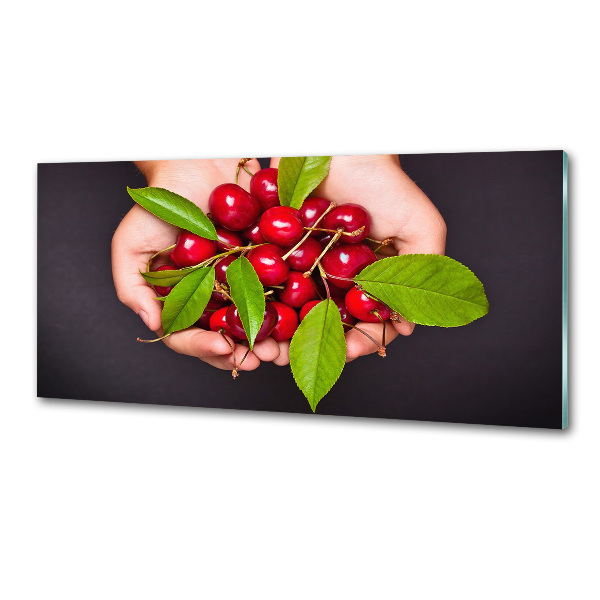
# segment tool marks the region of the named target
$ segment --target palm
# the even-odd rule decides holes
[[[428,198],[402,170],[396,156],[380,156],[337,156],[332,158],[329,174],[312,195],[323,197],[338,204],[355,203],[361,205],[367,209],[372,218],[371,238],[379,240],[391,238],[397,253],[445,253],[445,224],[440,214]],[[346,333],[347,349],[347,360],[376,351],[378,346],[355,329]],[[386,342],[392,341],[398,334],[410,335],[415,326],[403,319],[392,327],[386,326]],[[377,340],[382,340],[382,324],[360,323],[356,324]],[[277,166],[280,159],[273,159],[272,166]]]
[[[151,256],[175,243],[179,229],[159,219],[138,206],[134,206],[120,224],[113,239],[113,274],[119,298],[143,318],[149,328],[161,334],[161,305],[155,298],[155,293],[139,275],[139,271],[144,269]],[[219,184],[233,180],[238,160],[217,161],[169,161],[137,164],[144,171],[148,166],[146,174],[149,186],[164,187],[189,199],[207,212],[210,192]],[[198,357],[212,365],[225,369],[232,369],[233,359],[230,346],[219,333],[193,328],[173,334],[164,340],[167,345],[178,352]],[[261,360],[275,360],[279,355],[279,348],[274,340],[265,340],[254,345],[254,351],[248,354],[242,368],[246,370],[257,368]],[[235,357],[238,365],[246,349],[239,345],[235,350]],[[250,179],[244,172],[240,177],[240,184],[246,188]],[[256,160],[251,165],[254,170],[260,168]],[[165,260],[164,256],[155,261],[156,266]]]
[[[192,201],[206,213],[208,212],[208,199],[212,190],[220,184],[233,181],[238,160],[217,161],[178,161],[178,171],[172,175],[168,170],[159,170],[157,174],[149,177],[148,186],[164,187]],[[136,205],[127,214],[121,225],[127,229],[127,234],[123,239],[130,253],[143,262],[147,262],[155,253],[174,244],[180,230],[158,218]],[[238,182],[247,189],[250,177],[242,170]],[[259,168],[257,160],[249,163],[255,170]],[[158,258],[154,265],[159,265],[162,259]],[[144,168],[144,163],[140,162],[140,167]]]
[[[398,252],[444,253],[445,240],[443,219],[424,193],[406,175],[400,168],[396,157],[386,156],[366,156],[362,157],[340,156],[332,159],[329,175],[313,194],[335,201],[339,204],[354,203],[364,206],[369,212],[372,218],[371,238],[381,240],[391,237]]]

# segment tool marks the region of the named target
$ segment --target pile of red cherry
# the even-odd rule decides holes
[[[357,320],[376,323],[390,318],[390,308],[363,293],[352,281],[361,270],[378,259],[367,242],[370,229],[370,216],[364,208],[356,204],[332,205],[331,201],[315,197],[307,198],[300,209],[280,205],[277,183],[277,168],[264,168],[252,176],[249,193],[237,184],[227,183],[214,188],[209,198],[209,216],[215,225],[218,239],[213,241],[186,231],[180,233],[170,255],[171,264],[163,265],[155,270],[172,270],[197,265],[219,254],[236,251],[215,259],[215,289],[204,312],[196,325],[204,329],[223,332],[238,341],[247,339],[237,310],[227,293],[226,268],[243,253],[253,266],[261,283],[267,288],[266,305],[263,323],[255,341],[271,336],[278,342],[291,339],[301,320],[327,293],[322,275],[326,277],[331,298],[338,307],[343,324],[349,329]],[[172,288],[155,286],[156,292],[163,297],[168,295]]]

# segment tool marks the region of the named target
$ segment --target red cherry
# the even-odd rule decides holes
[[[259,222],[258,221],[252,225],[244,230],[242,234],[247,240],[253,244],[262,244],[266,242],[260,231]]]
[[[304,272],[311,268],[323,250],[319,242],[315,239],[309,237],[288,257],[286,261],[291,269]]]
[[[328,246],[334,235],[334,234],[330,233],[316,232],[312,232],[319,234],[314,237],[319,241],[319,242],[323,249]],[[343,243],[341,238],[330,247],[334,247],[342,243]],[[349,237],[347,236],[341,236],[344,237]]]
[[[159,296],[164,297],[168,295],[174,286],[159,286],[155,285],[154,288],[156,292]],[[172,265],[164,265],[159,267],[154,271],[176,270],[176,267]]]
[[[331,204],[327,199],[314,197],[306,199],[299,210],[301,220],[305,228],[306,227],[313,227],[318,219],[322,216],[325,211]],[[311,232],[311,236],[315,237],[319,235],[320,232]]]
[[[281,302],[274,301],[269,303],[276,309],[278,316],[278,321],[271,333],[272,338],[279,342],[291,339],[297,328],[299,323],[298,319],[298,315],[293,308]]]
[[[252,178],[250,184],[250,192],[259,202],[263,211],[280,204],[278,193],[277,179],[278,171],[276,168],[265,168],[258,171]]]
[[[215,306],[214,303],[218,303],[218,306],[221,306],[229,301],[229,298],[221,292],[214,290],[211,294],[209,301],[209,304],[213,302],[212,306]]]
[[[209,326],[210,330],[217,332],[222,328],[227,335],[233,336],[227,323],[226,318],[226,314],[230,306],[225,306],[220,308],[211,314],[209,321]]]
[[[321,302],[321,300],[314,300],[307,302],[301,309],[299,315],[300,321],[302,321],[308,312],[315,306]]]
[[[210,319],[214,312],[223,307],[224,302],[219,299],[215,299],[211,296],[202,314],[198,320],[195,324],[196,326],[207,330],[209,329]]]
[[[340,300],[343,304],[346,294],[346,290],[340,288],[336,286],[332,283],[332,280],[328,280],[328,285],[330,292],[330,296],[335,300]]]
[[[227,283],[226,274],[227,269],[231,263],[232,263],[239,257],[236,255],[229,255],[218,260],[218,261],[215,265],[215,275],[217,280],[221,283]]]
[[[215,275],[217,280],[221,283],[227,283],[226,274],[228,266],[238,258],[236,255],[229,255],[219,260],[218,261],[215,266]]]
[[[281,246],[292,246],[298,242],[302,237],[304,233],[304,229],[297,210],[289,207],[279,206],[268,209],[262,215],[260,221],[260,230],[264,238],[267,242]]]
[[[212,216],[220,225],[229,230],[234,231],[240,231],[250,226],[257,218],[260,212],[260,203],[242,188],[236,184],[226,183],[218,186],[212,191],[209,197],[209,209]]]
[[[344,299],[346,294],[346,290],[342,290],[332,285],[331,280],[328,280],[327,282],[331,298],[337,298]],[[316,286],[318,295],[319,297],[324,298],[327,296],[327,289],[324,284],[322,278],[319,276],[314,278],[314,282]]]
[[[205,310],[212,312],[222,307],[225,302],[229,302],[227,298],[222,296],[219,292],[213,291],[209,300],[205,308]]]
[[[290,271],[289,275],[285,282],[285,286],[279,295],[279,299],[286,304],[296,308],[300,308],[309,301],[317,298],[317,293],[315,285],[313,281],[310,277],[305,278],[301,272],[297,271]]]
[[[384,321],[390,318],[390,309],[382,303],[369,297],[361,290],[356,287],[352,287],[347,293],[345,300],[345,304],[349,312],[360,321],[374,323],[380,322],[380,319],[372,312],[376,310]]]
[[[206,309],[201,316],[195,324],[196,327],[207,330],[209,329],[210,318],[214,313],[214,311]]]
[[[297,216],[298,216],[299,219],[299,210],[294,208],[290,206],[280,206],[281,211],[279,211],[283,214],[285,213]]]
[[[348,328],[347,326],[353,325],[355,321],[354,317],[349,313],[342,299],[332,297],[332,299],[336,305],[340,314],[341,320],[344,325],[347,330]],[[305,304],[300,311],[300,320],[301,322],[306,315],[314,306],[320,302],[320,300],[314,300]]]
[[[323,221],[323,228],[335,230],[342,228],[346,233],[351,233],[361,228],[364,228],[362,232],[356,236],[343,235],[341,239],[346,243],[350,243],[354,244],[362,241],[369,235],[371,222],[369,214],[362,206],[350,203],[335,208],[326,215]]]
[[[327,274],[332,277],[327,278],[337,287],[343,289],[350,289],[355,284],[351,281],[345,281],[341,279],[337,279],[334,277],[352,278],[359,273],[362,269],[376,261],[376,256],[372,250],[364,244],[339,244],[326,253],[321,262],[323,268]]]
[[[332,299],[335,303],[340,313],[341,320],[345,327],[345,329],[349,329],[349,325],[350,326],[355,324],[356,320],[349,312],[345,304],[344,300],[336,297],[332,297]]]
[[[221,227],[217,226],[216,228],[217,238],[217,249],[223,252],[230,250],[234,247],[238,247],[244,245],[242,237],[238,234]]]
[[[259,341],[267,337],[276,325],[278,320],[278,315],[277,310],[273,307],[271,302],[267,302],[265,308],[263,322],[259,331],[254,341]],[[247,340],[247,337],[237,310],[234,304],[227,309],[226,319],[232,334],[240,339]]]
[[[282,258],[283,252],[281,248],[272,244],[267,244],[254,248],[249,252],[247,257],[254,268],[262,284],[267,286],[280,284],[287,278],[289,270],[288,266]]]
[[[175,247],[170,254],[170,258],[176,267],[181,268],[196,265],[215,255],[217,246],[216,242],[199,236],[187,231],[181,231],[178,236]]]

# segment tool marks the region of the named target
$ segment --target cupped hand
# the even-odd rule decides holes
[[[162,335],[161,320],[161,302],[155,299],[156,293],[140,275],[140,270],[144,271],[151,256],[175,243],[179,229],[161,220],[136,204],[122,220],[113,237],[112,244],[112,266],[114,283],[119,300],[139,315],[147,326],[158,335]],[[204,212],[208,212],[208,199],[211,191],[219,184],[233,181],[239,159],[223,159],[224,160],[152,161],[136,162],[150,186],[168,189],[185,197],[199,206]],[[196,357],[220,369],[233,370],[234,363],[239,364],[247,350],[247,346],[237,345],[230,339],[234,352],[220,333],[204,330],[197,327],[192,327],[186,330],[172,334],[163,340],[168,347],[179,353]],[[280,361],[280,347],[273,339],[269,338],[255,344],[252,352],[248,353],[240,370],[255,370],[262,361]],[[238,183],[247,190],[249,177],[242,169]],[[254,172],[261,167],[255,159],[246,165]]]
[[[340,204],[353,203],[361,205],[369,212],[372,222],[369,238],[380,240],[392,239],[394,245],[383,248],[389,252],[398,254],[421,253],[445,254],[446,226],[442,216],[425,194],[402,170],[397,155],[372,155],[368,156],[336,156],[332,158],[329,174],[317,189],[311,195],[325,198]],[[377,346],[359,331],[351,330],[346,335],[348,361],[379,350]],[[402,318],[399,323],[386,324],[386,342],[392,341],[398,335],[411,335],[415,325]],[[378,341],[382,338],[382,325],[360,322],[358,326]],[[287,347],[281,347],[280,360],[287,354]],[[274,158],[270,166],[276,167],[280,159]]]

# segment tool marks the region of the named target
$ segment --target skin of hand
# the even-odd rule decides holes
[[[392,238],[394,246],[386,246],[387,254],[429,253],[444,254],[446,239],[446,225],[441,215],[426,195],[406,174],[402,169],[397,155],[372,155],[368,156],[333,156],[329,173],[321,185],[310,195],[334,201],[339,205],[350,203],[362,205],[371,214],[372,228],[368,237],[379,240]],[[360,356],[374,352],[378,349],[372,341],[356,330],[351,330],[346,334],[347,350],[347,361],[351,361]],[[386,343],[392,341],[398,334],[407,336],[413,333],[414,324],[403,319],[398,323],[386,324]],[[358,326],[378,341],[382,338],[382,325],[360,322]],[[289,343],[280,343],[280,363],[289,356]],[[271,162],[271,167],[277,167],[280,159],[274,158]]]
[[[175,243],[179,229],[161,220],[136,204],[122,220],[113,237],[112,244],[112,267],[114,283],[119,300],[139,315],[147,326],[158,335],[162,335],[161,320],[161,303],[155,299],[156,293],[144,280],[138,271],[145,270],[148,261],[153,254]],[[210,193],[217,185],[234,180],[238,159],[196,160],[141,161],[135,163],[147,179],[148,186],[164,188],[179,194],[197,204],[204,212],[208,212],[208,200]],[[168,347],[179,353],[196,357],[220,369],[233,370],[234,363],[231,348],[219,333],[193,327],[187,330],[175,333],[163,340]],[[262,361],[287,361],[287,356],[281,357],[279,345],[271,337],[255,344],[253,351],[248,354],[239,370],[255,370]],[[237,365],[242,359],[248,347],[241,345],[236,346],[232,339],[228,339],[234,348]],[[251,178],[241,169],[238,183],[247,190]],[[246,164],[253,173],[260,168],[258,161],[254,160]],[[166,262],[164,258],[155,262],[154,267]]]

